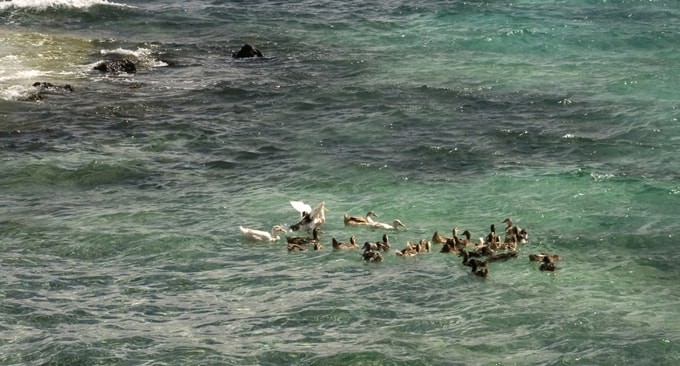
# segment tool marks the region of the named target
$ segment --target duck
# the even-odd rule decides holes
[[[452,237],[447,237],[442,235],[437,232],[439,231],[435,231],[432,237],[432,242],[435,243],[444,244],[450,239],[456,236],[458,232],[458,228],[454,227],[452,230]]]
[[[487,245],[483,245],[483,246],[479,247],[481,246],[476,247],[475,251],[473,252],[478,254],[481,256],[492,256],[495,252],[495,250],[491,249],[492,248]]]
[[[313,229],[312,233],[312,237],[286,237],[286,240],[288,244],[295,244],[302,245],[313,244],[318,243],[320,239],[319,235],[321,232],[320,228],[317,227]]]
[[[462,264],[465,266],[472,266],[471,262],[476,262],[481,263],[482,261],[478,259],[475,258],[480,257],[482,256],[475,252],[469,252],[465,250],[460,250],[458,255],[463,257]]]
[[[286,233],[287,231],[283,226],[279,225],[274,225],[271,230],[271,232],[268,232],[261,230],[246,228],[239,226],[239,228],[245,238],[257,241],[267,241],[274,242],[279,240],[280,238],[277,233]]]
[[[471,273],[477,276],[482,277],[487,277],[488,275],[488,265],[486,261],[472,260],[469,265],[471,268]]]
[[[460,249],[458,243],[458,239],[455,235],[453,238],[449,238],[440,251],[442,253],[458,253]]]
[[[384,259],[383,258],[381,254],[374,245],[374,243],[366,242],[365,243],[363,247],[364,251],[362,255],[363,260],[369,262],[380,262]]]
[[[528,232],[524,229],[516,225],[513,225],[512,219],[509,217],[502,222],[506,224],[505,231],[506,235],[516,235],[516,241],[520,243],[528,243]]]
[[[550,259],[551,258],[547,256],[545,257],[544,257],[541,264],[539,268],[539,270],[544,271],[548,271],[555,272],[557,269],[555,262],[554,262]]]
[[[507,251],[509,252],[498,253],[492,254],[492,255],[488,257],[488,261],[494,262],[495,261],[505,261],[512,258],[516,258],[518,256],[518,252],[516,251]]]
[[[458,245],[462,247],[466,247],[472,243],[471,238],[471,233],[467,230],[465,230],[462,234],[466,237],[463,239],[458,239]]]
[[[490,227],[490,231],[489,233],[484,240],[484,242],[488,245],[496,244],[497,245],[500,241],[500,239],[497,233],[496,234],[495,224],[491,224]]]
[[[287,249],[289,252],[296,251],[308,251],[306,244],[292,243],[288,243],[287,245]]]
[[[359,248],[359,246],[356,241],[356,238],[357,237],[354,236],[350,237],[349,242],[340,242],[335,239],[337,238],[332,237],[332,245],[334,249],[354,249]]]
[[[506,234],[510,234],[513,233],[513,223],[511,218],[509,217],[508,217],[501,222],[505,224],[506,224],[505,232]]]
[[[531,254],[529,255],[529,259],[530,261],[534,261],[543,262],[547,257],[550,262],[556,262],[562,260],[561,256],[555,254],[553,255],[546,253],[541,252],[543,253],[535,254]]]
[[[396,251],[396,256],[409,257],[416,256],[418,253],[418,249],[412,243],[408,242],[405,249],[400,250]]]
[[[483,261],[476,258],[470,258],[469,255],[471,254],[464,250],[461,250],[461,254],[463,255],[463,265],[472,268],[471,273],[477,276],[482,277],[486,277],[489,273],[489,266],[487,261]]]
[[[301,220],[297,223],[289,227],[293,231],[297,231],[301,229],[309,230],[320,226],[326,221],[325,212],[328,210],[325,206],[325,202],[321,202],[313,209],[308,205],[301,201],[290,201],[291,205],[301,214]],[[308,211],[304,210],[311,209]]]
[[[370,225],[374,222],[373,217],[377,218],[378,217],[376,213],[372,211],[368,211],[365,217],[359,216],[351,216],[347,213],[345,213],[343,218],[344,220],[344,224],[350,226],[365,226]]]
[[[300,213],[300,217],[302,218],[306,216],[308,214],[312,212],[312,210],[311,206],[307,204],[302,201],[289,201],[289,202],[294,209]]]
[[[504,239],[503,246],[505,249],[512,250],[516,250],[518,243],[518,228],[516,227],[512,227],[508,233],[507,231]]]
[[[417,245],[416,243],[416,248],[419,254],[420,253],[429,253],[431,250],[432,243],[426,239],[421,239]]]
[[[384,233],[382,237],[382,241],[379,241],[375,243],[378,249],[379,250],[386,251],[384,252],[390,251],[391,247],[387,233]]]
[[[379,229],[392,230],[396,230],[400,227],[407,227],[400,220],[396,219],[395,219],[392,224],[383,223],[379,222],[374,222],[368,225],[370,226],[370,227]]]

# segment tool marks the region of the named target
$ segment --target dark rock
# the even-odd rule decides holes
[[[111,60],[103,61],[93,67],[96,70],[107,73],[136,73],[136,65],[131,60],[127,59],[123,59],[119,60]]]
[[[253,47],[249,44],[244,44],[238,52],[236,52],[232,53],[232,57],[235,58],[244,58],[259,57],[263,57],[263,55],[259,49]]]

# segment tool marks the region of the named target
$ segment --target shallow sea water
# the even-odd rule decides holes
[[[59,0],[0,2],[0,244],[0,365],[338,364],[391,365],[673,365],[679,360],[677,219],[680,215],[678,95],[678,4],[670,1],[482,2],[282,2],[185,1],[157,3]],[[412,241],[460,228],[479,238],[508,216],[529,231],[530,242],[520,247],[518,259],[491,264],[488,279],[470,275],[457,256],[437,252],[404,258],[386,252],[383,263],[364,263],[359,251],[333,251],[330,241],[356,235],[360,242],[379,240],[384,231],[343,226],[343,212],[359,215],[374,209],[382,222],[400,218],[407,228],[389,233],[393,251]],[[284,243],[251,243],[241,236],[238,225],[261,229],[298,221],[289,200],[327,203],[322,252],[287,253]],[[91,69],[98,61],[124,56],[138,63],[136,75],[103,75]],[[557,273],[542,273],[527,255],[545,250],[564,256]],[[37,80],[72,85],[75,91],[46,93],[40,101],[31,100]],[[234,60],[230,55],[247,41],[263,51],[264,59]]]

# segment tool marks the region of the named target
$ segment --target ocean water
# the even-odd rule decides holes
[[[596,0],[558,1],[299,1],[201,1],[12,0],[0,2],[0,365],[672,365],[680,363],[680,278],[677,224],[680,216],[680,57],[680,3],[673,1]],[[530,242],[519,247],[519,258],[490,265],[487,279],[471,275],[458,256],[437,252],[402,259],[392,252],[410,242],[460,228],[479,238],[508,216],[529,232]],[[284,242],[256,243],[243,239],[238,225],[267,230],[276,224],[292,225],[299,217],[290,200],[327,204],[322,251],[288,253]],[[344,226],[343,213],[360,215],[374,209],[382,221],[402,220],[407,228],[389,233],[393,251],[380,263],[364,263],[360,251],[333,251],[330,238],[377,241],[384,231]],[[123,56],[137,63],[137,74],[104,75],[92,69],[100,60]],[[556,273],[541,272],[529,253],[552,252],[563,256]],[[264,52],[263,59],[232,59],[230,54],[248,41]],[[46,91],[37,101],[35,82],[72,85],[74,91]]]

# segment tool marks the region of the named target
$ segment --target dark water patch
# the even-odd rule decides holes
[[[111,185],[122,185],[134,184],[149,177],[143,163],[139,161],[120,162],[113,164],[106,163],[98,160],[94,160],[77,168],[66,168],[56,164],[32,164],[15,168],[9,178],[3,180],[5,184],[17,188],[31,186],[78,187],[88,189]]]
[[[25,352],[19,352],[9,361],[25,364],[56,365],[81,365],[118,364],[124,360],[115,355],[115,352],[98,347],[94,347],[88,342],[72,342],[65,339],[59,339],[37,349],[32,349]]]
[[[3,7],[0,13],[7,17],[12,24],[27,26],[34,26],[39,23],[41,30],[51,30],[60,29],[67,30],[82,29],[84,24],[90,25],[95,24],[100,21],[113,21],[122,20],[140,13],[140,10],[112,3],[108,4],[95,4],[83,7],[73,6],[66,3],[58,4],[46,3],[38,3],[31,7],[15,6]]]
[[[410,356],[404,355],[401,357],[385,352],[367,350],[357,351],[349,351],[339,352],[328,355],[320,355],[312,358],[304,364],[315,365],[336,365],[359,364],[372,364],[409,365],[428,365],[430,361],[421,359],[421,356],[417,355]],[[358,349],[369,348],[365,346]]]

